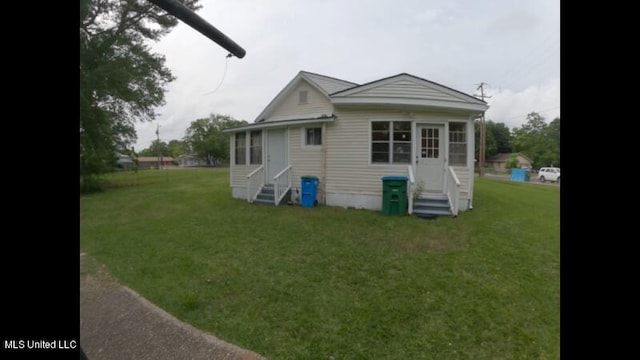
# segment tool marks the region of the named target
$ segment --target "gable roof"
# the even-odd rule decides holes
[[[320,87],[324,90],[327,95],[337,92],[342,91],[359,85],[352,82],[331,77],[315,73],[304,71],[300,71],[303,73]]]
[[[256,118],[253,122],[260,122],[269,117],[270,114],[282,99],[286,98],[296,87],[298,83],[304,80],[320,92],[329,99],[329,94],[335,92],[341,91],[358,85],[358,84],[351,82],[310,72],[300,71],[272,100]]]
[[[499,153],[492,156],[485,161],[490,162],[505,162],[509,160],[509,159],[513,153]],[[523,157],[523,158],[531,163],[533,163],[533,161],[525,155],[521,153],[514,153],[517,155]]]
[[[371,104],[378,103],[404,105],[413,105],[468,110],[484,111],[488,109],[487,103],[470,95],[437,83],[406,73],[402,73],[397,75],[377,80],[330,94],[333,104]]]
[[[354,104],[372,104],[431,107],[449,110],[460,110],[484,112],[489,108],[488,103],[473,96],[448,87],[407,73],[403,73],[359,85],[353,82],[306,71],[300,71],[271,101],[255,119],[254,123],[264,122],[269,117],[282,101],[292,93],[301,81],[305,81],[329,100],[333,105]]]

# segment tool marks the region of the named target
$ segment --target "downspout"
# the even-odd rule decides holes
[[[321,136],[322,147],[321,156],[322,156],[321,163],[321,182],[320,180],[321,188],[321,203],[326,206],[326,178],[327,156],[327,146],[326,123],[322,121]]]

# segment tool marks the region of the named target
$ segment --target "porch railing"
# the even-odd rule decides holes
[[[446,192],[451,208],[451,212],[453,216],[457,216],[459,207],[460,188],[461,184],[453,168],[454,167],[449,166],[446,173]]]
[[[407,191],[408,201],[408,214],[411,215],[413,210],[413,201],[414,197],[413,194],[415,181],[415,177],[413,171],[412,165],[408,165],[408,176],[409,178]]]
[[[255,200],[259,192],[262,185],[264,185],[264,165],[260,166],[247,175],[247,200],[250,204]]]
[[[292,180],[291,179],[292,176],[291,165],[289,165],[280,172],[274,176],[274,198],[275,206],[279,206],[278,205],[287,192],[291,187]]]

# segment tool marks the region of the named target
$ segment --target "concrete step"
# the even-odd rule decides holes
[[[441,215],[448,216],[452,215],[450,211],[450,205],[447,196],[443,194],[422,194],[419,198],[414,200],[413,204],[413,208],[412,212],[418,216],[423,215]]]
[[[449,209],[439,208],[421,208],[417,209],[413,208],[413,214],[418,215],[437,215],[450,216],[452,215]]]

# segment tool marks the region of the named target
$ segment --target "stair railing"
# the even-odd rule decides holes
[[[407,191],[408,203],[408,214],[411,215],[413,211],[413,201],[414,197],[413,194],[415,181],[415,177],[413,171],[412,165],[408,165],[408,176],[409,178]]]
[[[449,165],[446,177],[446,192],[450,205],[450,209],[453,216],[457,216],[459,207],[460,188],[461,184],[453,168]]]
[[[255,200],[259,192],[262,185],[264,185],[264,165],[261,165],[247,175],[247,200],[250,204]]]
[[[291,165],[289,165],[280,172],[274,176],[274,205],[277,207],[286,194],[291,187],[292,180],[291,179],[292,176]]]

